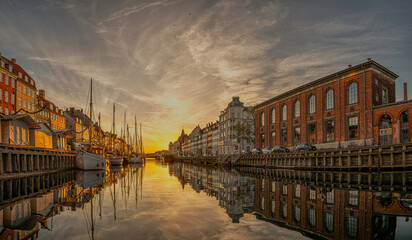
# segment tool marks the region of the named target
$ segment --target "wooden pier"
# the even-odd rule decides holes
[[[75,162],[75,153],[66,151],[34,148],[17,147],[7,146],[0,146],[0,178],[12,177],[14,175],[24,173],[32,173],[52,170],[56,170],[73,169],[76,167]]]
[[[219,161],[218,157],[195,157],[175,158],[176,161],[198,164],[214,165],[241,166],[263,168],[286,169],[322,171],[370,171],[397,170],[412,169],[412,142],[406,144],[402,144],[383,146],[371,146],[343,149],[321,150],[306,152],[275,153],[269,154],[257,154],[239,155],[232,157],[226,157]]]

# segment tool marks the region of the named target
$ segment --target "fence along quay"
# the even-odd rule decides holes
[[[353,148],[343,149],[321,150],[306,152],[274,153],[270,154],[256,154],[242,155],[233,157],[224,157],[222,161],[215,157],[183,158],[176,158],[175,160],[179,161],[203,164],[212,164],[236,166],[289,169],[304,170],[331,171],[361,171],[365,170],[374,171],[400,169],[412,169],[412,142],[406,144],[402,144],[382,146],[368,146]]]
[[[20,173],[38,173],[46,171],[57,171],[67,169],[75,169],[75,153],[61,150],[53,150],[37,148],[19,147],[0,145],[0,178],[12,177]]]

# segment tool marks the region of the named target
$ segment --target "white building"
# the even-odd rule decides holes
[[[250,107],[245,107],[243,103],[239,101],[239,97],[233,97],[232,100],[224,111],[222,111],[219,117],[219,139],[220,137],[219,146],[220,144],[219,154],[240,154],[242,150],[252,150],[254,143],[254,124],[253,113]]]

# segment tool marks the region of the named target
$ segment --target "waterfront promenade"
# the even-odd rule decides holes
[[[343,149],[322,150],[303,152],[277,153],[265,154],[227,155],[223,157],[203,157],[177,158],[174,160],[179,161],[203,164],[234,166],[239,166],[265,168],[293,169],[300,170],[335,171],[375,171],[399,169],[408,169],[412,168],[412,143],[402,144],[383,146],[371,146]]]

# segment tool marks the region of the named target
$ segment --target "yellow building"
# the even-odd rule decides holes
[[[39,90],[39,93],[37,97],[37,102],[38,102],[37,106],[38,110],[42,110],[37,113],[35,117],[37,122],[44,122],[48,124],[52,130],[62,129],[66,129],[66,118],[63,113],[63,111],[56,106],[56,105],[49,101],[45,98],[45,91],[43,90]]]
[[[32,118],[35,115],[31,113],[36,111],[36,105],[35,107],[37,88],[36,90],[35,82],[25,71],[25,70],[18,65],[14,59],[12,59],[14,65],[14,69],[17,76],[16,89],[15,105],[16,113],[18,110],[20,114],[28,113]]]

